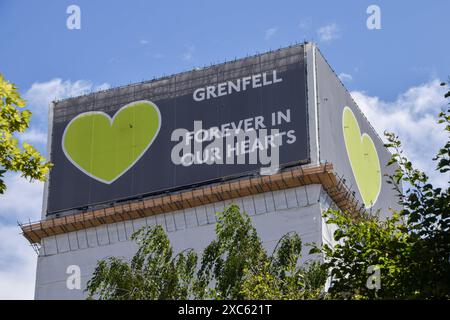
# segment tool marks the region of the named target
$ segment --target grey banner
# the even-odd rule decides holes
[[[90,206],[107,205],[115,202],[220,180],[225,178],[258,173],[263,166],[260,162],[250,163],[238,164],[198,164],[186,165],[174,163],[173,152],[181,141],[173,141],[174,130],[183,128],[190,132],[194,131],[194,121],[201,121],[202,129],[218,128],[222,130],[238,127],[245,128],[267,129],[269,136],[272,129],[278,129],[282,144],[279,148],[279,162],[281,166],[309,162],[306,96],[306,79],[303,46],[293,47],[164,78],[61,101],[55,104],[52,133],[51,160],[54,164],[49,181],[47,215],[71,209],[85,209]],[[146,144],[140,149],[137,145],[138,154],[133,154],[130,161],[124,153],[130,152],[125,135],[121,136],[118,130],[106,128],[104,133],[97,129],[101,121],[108,119],[112,128],[123,119],[125,114],[118,116],[126,107],[137,101],[151,101],[159,111],[159,129],[151,140],[146,140],[145,133],[137,133],[129,140]],[[129,123],[129,130],[139,130],[143,119],[135,119]],[[83,154],[84,150],[88,153],[99,145],[106,150],[102,155]],[[97,172],[103,171],[113,176],[108,170],[121,173],[106,181]],[[83,130],[83,121],[87,121],[97,127]],[[88,120],[87,115],[98,115],[100,120]],[[118,134],[118,142],[111,142],[111,134]],[[113,154],[107,147],[108,142],[115,148]],[[81,159],[86,159],[91,164],[85,165]],[[110,119],[99,113],[104,112]],[[131,162],[128,166],[125,157]]]

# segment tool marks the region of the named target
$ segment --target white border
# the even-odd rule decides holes
[[[307,94],[308,132],[309,157],[312,164],[320,164],[320,154],[319,131],[319,121],[318,117],[319,111],[317,95],[318,95],[317,69],[316,52],[316,47],[314,43],[307,43],[305,46],[305,52],[306,70]]]
[[[348,109],[352,114],[357,124],[360,136],[361,143],[362,143],[363,137],[366,136],[370,138],[374,146],[378,161],[380,169],[380,176],[379,181],[380,179],[379,189],[375,198],[372,204],[373,205],[368,206],[364,203],[365,206],[368,209],[373,207],[377,201],[380,193],[381,191],[382,184],[381,171],[380,159],[379,158],[378,152],[372,138],[366,133],[365,132],[361,134],[361,130],[358,121],[351,108],[347,106],[344,106],[342,113],[342,126],[344,142],[346,148],[348,160],[349,160],[350,166],[352,170],[358,190],[361,196],[362,199],[362,195],[354,169],[352,165],[352,162],[350,158],[349,152],[345,138],[344,129],[344,114],[346,109]]]
[[[54,100],[48,104],[48,121],[47,125],[48,127],[47,136],[46,157],[47,161],[51,161],[53,133],[53,117],[55,104]],[[42,206],[41,219],[45,219],[47,215],[48,204],[49,190],[50,181],[51,173],[51,168],[48,174],[44,183],[43,198]]]
[[[314,104],[315,132],[315,141],[317,148],[316,153],[317,163],[320,163],[320,151],[319,130],[319,112],[318,107],[319,109],[318,102],[318,88],[317,75],[316,54],[316,48],[314,45],[312,48],[313,70],[313,82],[314,90],[313,88],[314,100]]]
[[[162,119],[161,116],[160,111],[156,104],[148,100],[139,100],[127,104],[122,107],[118,110],[116,112],[112,118],[105,112],[97,111],[93,111],[85,112],[80,114],[75,117],[67,124],[62,137],[62,143],[61,141],[63,151],[67,159],[76,167],[84,173],[90,177],[96,180],[109,185],[113,183],[129,170],[132,167],[136,164],[149,148],[158,136],[161,126]],[[74,161],[73,160],[68,153],[65,148],[64,143],[67,130],[72,123],[73,122],[80,117],[87,115],[94,114],[100,114],[106,116],[110,122],[111,127],[117,115],[124,109],[138,103],[142,103],[151,104],[157,112],[158,116],[158,128],[155,133],[153,138],[148,145],[134,161],[120,174],[115,178],[113,180],[109,181],[104,180],[93,175],[85,170]]]

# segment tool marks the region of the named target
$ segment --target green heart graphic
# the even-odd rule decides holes
[[[381,174],[379,158],[373,141],[369,135],[364,132],[362,135],[357,121],[351,109],[346,106],[343,111],[342,124],[345,143],[347,152],[355,179],[362,198],[366,208],[372,207],[377,200],[379,194],[381,189]]]
[[[150,101],[137,101],[124,106],[116,112],[113,118],[103,112],[88,112],[80,114],[70,121],[63,134],[62,145],[66,157],[79,169],[89,176],[103,183],[110,184],[116,180],[136,163],[150,146],[159,132],[161,121],[161,117],[158,107]]]

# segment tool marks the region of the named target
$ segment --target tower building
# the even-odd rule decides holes
[[[176,252],[191,247],[200,252],[214,237],[215,213],[231,203],[236,203],[251,216],[266,248],[271,251],[280,237],[289,231],[296,231],[305,243],[331,242],[332,229],[323,221],[322,212],[331,206],[353,214],[370,208],[384,213],[397,206],[394,192],[383,177],[395,169],[386,166],[390,157],[381,140],[316,46],[310,42],[154,80],[111,89],[51,103],[49,113],[48,158],[54,165],[45,187],[41,221],[21,225],[24,236],[38,248],[35,299],[82,299],[86,297],[85,286],[100,259],[112,256],[131,258],[137,249],[136,244],[130,240],[131,233],[146,225],[161,224],[166,231]],[[80,270],[81,289],[71,288],[66,284],[72,265]]]

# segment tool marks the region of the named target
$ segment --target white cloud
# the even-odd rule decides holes
[[[265,39],[268,40],[271,38],[277,33],[278,29],[277,27],[273,27],[268,29],[265,31]]]
[[[19,220],[23,222],[31,219],[32,221],[40,219],[42,202],[43,186],[43,182],[37,181],[29,182],[27,179],[20,177],[20,174],[13,174],[6,177],[5,181],[7,188],[4,194],[0,195],[0,221],[5,220],[15,221]]]
[[[339,27],[335,23],[331,23],[322,27],[320,27],[317,31],[319,38],[320,41],[325,42],[330,42],[341,37],[341,31]]]
[[[416,167],[424,171],[429,175],[432,182],[438,186],[447,186],[449,178],[435,171],[436,164],[432,159],[440,148],[445,144],[447,138],[442,126],[437,125],[437,115],[447,103],[443,96],[444,90],[437,79],[432,81],[416,86],[410,88],[398,96],[395,101],[383,101],[379,97],[367,95],[365,92],[357,91],[350,92],[355,100],[381,137],[384,138],[383,132],[386,130],[397,134],[402,142],[405,154],[412,162]]]
[[[340,73],[338,76],[341,81],[344,82],[350,82],[354,79],[353,78],[350,74],[344,73]]]
[[[187,48],[187,49],[181,56],[182,60],[187,61],[191,61],[193,59],[193,55],[195,51],[195,46],[191,45],[190,44]]]
[[[299,22],[298,27],[299,29],[303,30],[307,30],[311,27],[312,23],[312,22],[311,18],[305,18],[307,19],[303,19]]]
[[[111,85],[107,83],[104,83],[100,85],[94,87],[93,91],[100,91],[107,90],[111,88]]]
[[[11,299],[34,299],[34,294],[35,280],[37,256],[24,237],[20,233],[20,227],[13,225],[0,225],[0,300]]]
[[[144,39],[140,40],[139,42],[141,45],[145,45],[149,43],[149,41]]]
[[[84,80],[78,80],[74,82],[67,80],[64,81],[59,78],[55,78],[46,82],[37,82],[33,83],[30,89],[26,92],[24,96],[27,101],[27,105],[34,111],[42,112],[47,110],[49,103],[52,101],[70,97],[82,95],[94,91],[104,90],[110,87],[110,85],[106,83],[96,86],[90,81]],[[45,115],[47,115],[46,111]]]
[[[29,128],[23,133],[17,135],[17,136],[21,142],[26,142],[32,144],[32,145],[37,144],[45,144],[47,141],[47,133],[43,131],[39,130],[35,128]]]

